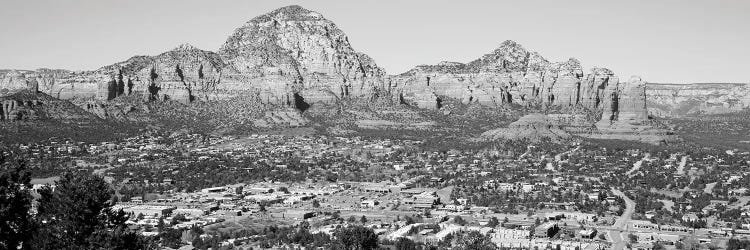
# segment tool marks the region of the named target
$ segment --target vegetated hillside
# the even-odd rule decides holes
[[[0,102],[14,102],[13,107],[4,106],[5,112],[14,113],[13,117],[7,117],[3,120],[57,120],[62,122],[77,123],[92,123],[101,122],[101,119],[90,113],[65,100],[61,100],[44,93],[28,90],[24,90],[5,96],[0,97]]]
[[[21,91],[10,95],[1,97],[0,102],[4,103],[3,108],[3,119],[0,119],[0,141],[7,143],[26,143],[43,140],[53,137],[72,138],[77,140],[94,142],[114,139],[137,132],[138,128],[126,123],[120,123],[104,120],[66,100],[61,100],[40,92],[28,91]]]
[[[707,115],[685,118],[680,118],[667,121],[675,127],[677,132],[685,141],[706,147],[714,147],[731,149],[736,148],[745,149],[750,148],[750,111],[744,111],[728,114],[723,114]]]
[[[472,138],[489,129],[504,126],[516,120],[521,116],[522,112],[515,109],[493,107],[477,104],[463,104],[457,100],[446,98],[443,102],[443,110],[428,110],[402,104],[393,104],[386,100],[382,100],[371,102],[362,102],[354,100],[344,101],[335,105],[315,105],[305,112],[305,116],[310,118],[312,124],[319,133],[334,136],[360,136],[366,138],[391,139],[403,139],[424,141],[426,145],[442,147],[438,145],[455,147],[464,144],[478,144]]]

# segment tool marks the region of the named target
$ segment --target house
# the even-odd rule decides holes
[[[535,231],[534,236],[537,237],[546,238],[550,238],[554,236],[558,233],[560,229],[556,222],[547,222],[535,228]]]
[[[699,218],[696,214],[692,213],[689,213],[682,216],[682,221],[689,222],[695,222],[699,220]]]
[[[366,207],[372,208],[380,204],[379,203],[377,200],[364,200],[362,201],[361,202],[361,206]]]
[[[595,238],[597,234],[597,230],[592,228],[588,228],[590,229],[587,229],[579,231],[579,235],[583,238],[588,239],[593,239]]]

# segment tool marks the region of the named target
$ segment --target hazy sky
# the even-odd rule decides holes
[[[550,61],[561,61],[575,56],[588,68],[596,66],[609,67],[624,79],[636,74],[651,82],[750,82],[750,0],[629,0],[625,1],[593,0],[504,1],[440,0],[407,1],[385,0],[360,1],[346,0],[272,1],[226,0],[210,1],[176,0],[0,0],[0,68],[33,69],[42,67],[90,70],[138,55],[155,55],[187,42],[202,49],[216,51],[235,28],[256,16],[286,5],[297,4],[320,13],[337,24],[348,36],[354,48],[369,55],[390,74],[400,73],[420,64],[434,64],[443,60],[467,62],[493,50],[504,40],[515,40],[530,50],[538,51]]]

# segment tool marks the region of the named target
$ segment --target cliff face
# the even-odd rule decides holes
[[[235,30],[217,52],[206,51],[187,45],[153,56],[139,56],[92,71],[79,72],[44,69],[33,71],[0,71],[0,96],[26,89],[30,89],[64,99],[80,99],[85,108],[105,117],[106,102],[122,96],[135,96],[144,100],[175,100],[187,103],[197,100],[223,100],[248,106],[257,106],[258,102],[272,106],[304,110],[317,103],[333,103],[346,98],[369,100],[379,97],[388,97],[401,103],[428,109],[441,109],[441,97],[455,98],[466,104],[473,103],[490,106],[518,105],[565,113],[550,118],[553,123],[558,122],[577,131],[590,131],[594,120],[599,120],[595,128],[616,135],[626,132],[620,128],[647,125],[645,83],[639,79],[623,82],[610,70],[601,67],[584,72],[579,61],[572,58],[563,62],[552,62],[512,41],[505,41],[496,49],[469,63],[445,62],[435,65],[421,65],[398,76],[389,76],[368,56],[354,50],[344,32],[320,14],[297,6],[288,6],[254,18]],[[662,90],[655,95],[652,111],[677,103],[692,102],[690,98],[676,98],[672,90]],[[747,105],[750,101],[746,99],[741,106],[729,100],[730,109]],[[295,118],[294,123],[305,123]]]
[[[231,35],[217,53],[201,50],[187,44],[156,56],[139,56],[92,71],[81,72],[44,70],[32,71],[0,71],[0,94],[6,94],[28,88],[32,81],[39,81],[39,91],[64,99],[77,98],[107,100],[123,95],[138,94],[147,99],[170,99],[182,101],[220,99],[226,99],[238,96],[254,96],[269,104],[295,106],[295,101],[310,104],[318,102],[333,102],[344,97],[372,97],[386,94],[388,87],[384,83],[385,72],[375,64],[371,58],[354,50],[343,32],[320,14],[297,6],[288,6],[250,20]]]
[[[604,108],[603,101],[610,93],[608,87],[619,83],[618,79],[609,69],[595,68],[589,74],[585,74],[578,61],[572,58],[565,62],[551,63],[536,52],[528,51],[520,45],[512,41],[505,41],[496,50],[474,61],[467,63],[444,62],[437,65],[421,65],[403,74],[393,77],[397,84],[399,92],[407,101],[422,102],[427,101],[422,99],[416,93],[433,93],[438,96],[445,96],[458,99],[465,103],[478,103],[486,105],[500,105],[513,103],[528,106],[534,105],[567,107],[580,106],[590,110],[601,112]]]
[[[165,100],[170,99],[184,102],[188,102],[198,99],[208,99],[216,90],[220,82],[222,71],[225,65],[218,55],[213,52],[201,50],[188,44],[183,44],[174,49],[155,56],[136,56],[125,61],[104,67],[94,72],[93,75],[101,75],[110,76],[110,80],[98,83],[97,90],[99,100],[111,99],[123,95],[138,95],[146,100],[153,99]]]
[[[718,114],[736,112],[750,107],[750,84],[734,84],[730,83],[722,84],[702,84],[648,84],[646,91],[649,114],[660,117],[680,117],[704,114]]]
[[[655,144],[664,143],[669,143],[679,141],[677,137],[667,130],[654,127],[648,115],[646,98],[646,83],[639,77],[634,76],[628,82],[621,82],[612,86],[609,98],[606,98],[604,103],[605,107],[611,107],[605,109],[600,120],[595,125],[599,133],[587,135],[587,137],[602,139],[614,139],[638,141]]]
[[[26,89],[34,89],[60,99],[86,99],[109,100],[120,96],[136,94],[143,95],[147,100],[152,94],[154,99],[171,99],[189,101],[192,94],[194,100],[199,94],[204,96],[219,83],[221,71],[224,65],[218,55],[212,52],[200,50],[189,45],[182,45],[175,49],[155,56],[136,56],[124,61],[92,71],[76,72],[64,70],[58,70],[40,69],[36,71],[10,71],[0,75],[0,91],[10,93]],[[151,84],[157,90],[153,94],[148,91]]]
[[[96,116],[82,109],[67,101],[58,99],[45,94],[29,90],[22,90],[9,95],[0,97],[0,122],[24,121],[45,120],[72,121],[81,121],[89,123],[99,120]]]
[[[439,108],[440,97],[456,98],[466,104],[473,103],[494,106],[514,104],[560,110],[586,110],[589,116],[583,119],[571,114],[558,114],[548,118],[554,125],[573,133],[592,138],[634,140],[651,143],[671,142],[676,139],[668,131],[654,128],[649,120],[646,98],[645,83],[638,77],[634,77],[628,81],[622,81],[610,70],[603,68],[595,68],[586,74],[582,69],[579,61],[571,59],[565,62],[550,62],[537,53],[529,51],[513,41],[505,41],[500,47],[476,60],[468,63],[444,62],[437,65],[421,65],[403,74],[393,77],[399,99],[404,103],[410,103],[425,108]],[[538,131],[530,134],[532,138],[539,134],[551,134],[532,126],[525,126],[524,129],[510,127],[486,132],[485,137],[502,137],[510,131]],[[600,120],[593,125],[590,121],[596,119]]]

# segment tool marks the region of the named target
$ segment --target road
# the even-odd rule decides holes
[[[611,191],[617,196],[621,197],[625,202],[626,206],[625,210],[622,215],[618,218],[612,227],[612,228],[616,230],[608,230],[607,233],[610,239],[613,243],[612,249],[619,250],[624,249],[627,243],[627,239],[623,235],[625,234],[624,231],[627,231],[627,226],[634,212],[635,208],[635,202],[629,198],[622,192],[619,190],[612,188]]]

